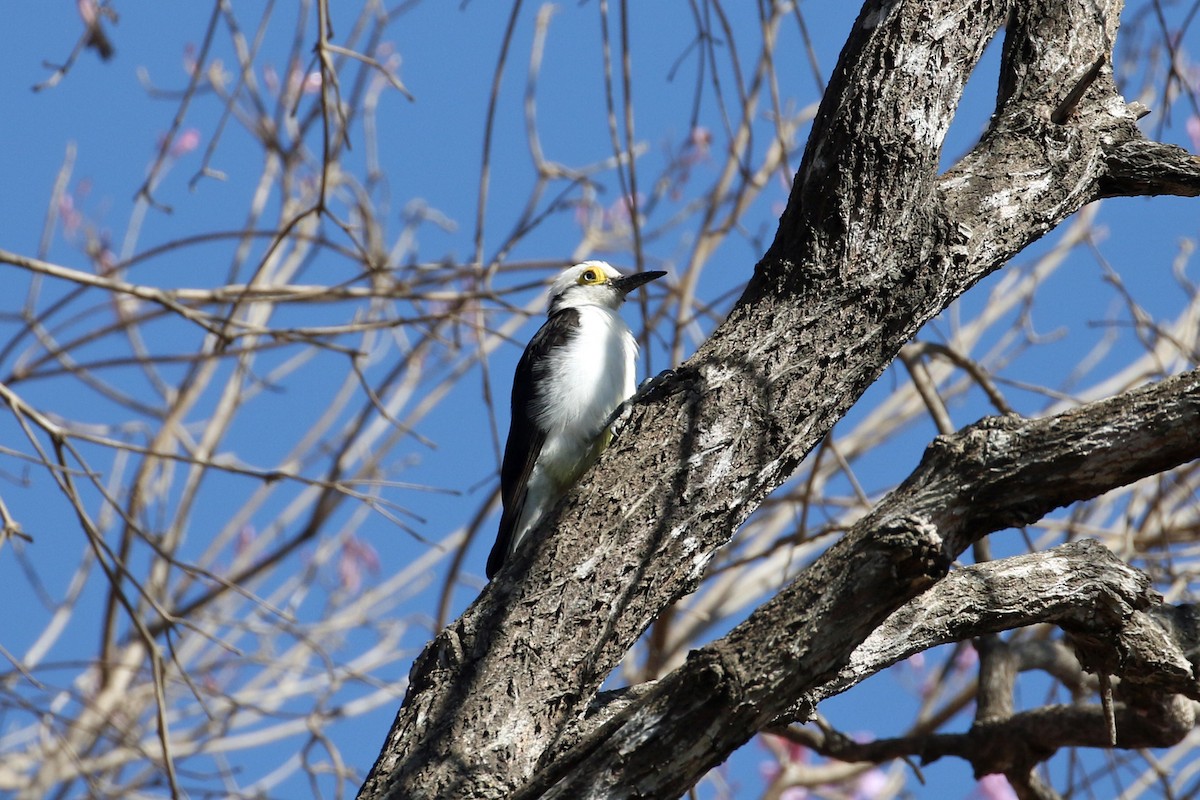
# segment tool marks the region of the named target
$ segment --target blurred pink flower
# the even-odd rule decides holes
[[[78,231],[82,224],[82,215],[76,208],[73,194],[64,193],[59,197],[58,210],[59,217],[62,221],[64,234],[72,235]]]
[[[711,131],[702,125],[692,128],[680,151],[677,156],[671,155],[674,161],[670,173],[671,182],[670,189],[670,197],[674,200],[678,200],[682,197],[683,189],[690,179],[692,168],[699,163],[708,160],[713,139]]]
[[[575,204],[575,221],[580,227],[585,229],[589,227],[591,220],[591,204],[584,202],[579,202]]]
[[[873,800],[882,795],[887,788],[889,783],[888,776],[881,770],[876,768],[868,771],[860,776],[856,784],[853,796],[854,800]]]
[[[196,58],[196,46],[192,43],[185,43],[183,50],[183,56],[182,60],[185,73],[190,77],[195,73],[197,65]]]
[[[235,554],[240,556],[253,542],[256,536],[256,531],[254,527],[250,525],[245,525],[239,532],[238,536],[234,544],[234,550]]]
[[[301,89],[302,93],[307,94],[311,94],[318,93],[321,89],[323,81],[321,73],[319,71],[308,73],[304,78]]]
[[[312,94],[319,92],[322,86],[322,74],[318,71],[304,73],[299,62],[293,61],[288,68],[287,78],[288,84],[287,88],[289,95],[297,93]]]
[[[1016,794],[1004,775],[996,773],[984,776],[978,783],[974,795],[984,800],[1017,800]]]
[[[1186,123],[1186,129],[1192,143],[1193,152],[1200,152],[1200,116],[1193,115],[1189,117]]]
[[[101,275],[109,275],[115,270],[117,261],[116,256],[111,247],[106,234],[100,238],[93,254],[95,261],[97,273]]]
[[[976,666],[978,662],[978,653],[974,647],[968,641],[957,653],[954,660],[954,669],[961,671],[966,671]]]
[[[361,588],[364,570],[376,574],[380,568],[380,561],[377,551],[369,544],[359,539],[352,537],[347,539],[342,548],[338,563],[338,574],[341,587],[351,593],[355,593]]]
[[[77,0],[77,9],[80,17],[86,26],[91,26],[95,24],[98,16],[97,11],[97,4],[96,0]]]
[[[196,149],[199,145],[201,136],[198,130],[194,128],[190,128],[185,130],[177,136],[170,149],[170,155],[175,158],[182,156]]]
[[[606,212],[606,220],[610,228],[618,230],[628,227],[631,221],[634,204],[630,196],[626,195],[617,199]],[[645,204],[645,197],[638,192],[636,205],[639,209]]]
[[[684,159],[685,163],[691,165],[708,158],[713,139],[713,135],[709,129],[703,126],[696,126],[691,131],[686,144]]]
[[[764,742],[773,752],[782,752],[789,763],[805,763],[809,760],[810,752],[807,747],[783,737],[772,734],[763,734],[764,739],[769,739],[769,742]]]

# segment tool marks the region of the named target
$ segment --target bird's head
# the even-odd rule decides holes
[[[549,315],[563,308],[587,305],[597,305],[615,309],[623,302],[628,293],[650,281],[666,275],[665,271],[649,271],[624,275],[604,261],[586,261],[567,268],[559,275],[551,286]]]

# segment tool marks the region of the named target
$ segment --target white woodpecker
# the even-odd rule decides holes
[[[637,342],[617,311],[629,292],[667,273],[652,270],[625,276],[604,261],[588,261],[565,269],[551,285],[548,318],[528,344],[515,371],[511,399],[511,422],[501,470],[502,515],[497,538],[487,561],[486,573],[490,580],[542,516],[595,461],[612,439],[608,424],[619,405],[634,393]]]

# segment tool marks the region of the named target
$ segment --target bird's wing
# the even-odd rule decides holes
[[[579,326],[579,315],[575,308],[568,308],[554,314],[537,332],[527,346],[518,364],[514,377],[511,400],[511,421],[501,471],[501,495],[503,510],[496,541],[488,558],[486,573],[490,580],[500,568],[514,545],[514,535],[523,515],[529,478],[544,444],[546,433],[536,420],[536,411],[540,409],[540,402],[534,393],[535,380],[543,376],[535,375],[535,364],[543,363],[553,348],[563,345]]]

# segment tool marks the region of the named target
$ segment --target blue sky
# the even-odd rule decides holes
[[[111,237],[113,251],[138,253],[185,235],[240,227],[262,158],[231,125],[211,162],[229,178],[188,185],[221,119],[221,104],[209,95],[197,98],[180,127],[197,135],[199,147],[182,155],[163,178],[156,197],[173,211],[148,210],[140,239],[127,245],[123,234],[135,209],[134,196],[178,107],[186,55],[199,41],[212,9],[205,3],[123,3],[113,37],[118,55],[106,64],[87,51],[58,86],[36,93],[30,89],[49,75],[43,62],[65,58],[79,32],[74,3],[18,4],[8,10],[10,36],[0,60],[0,249],[36,256],[53,184],[69,149],[75,154],[70,187],[80,212]],[[392,26],[388,40],[402,60],[399,73],[414,100],[386,91],[377,110],[388,219],[398,234],[404,210],[423,204],[453,225],[422,224],[408,253],[423,262],[472,258],[481,134],[507,6],[476,2],[464,5],[419,3]],[[1189,200],[1163,198],[1106,201],[1096,218],[1104,240],[1076,251],[1049,281],[1029,324],[1050,342],[1027,352],[1004,376],[1014,382],[1057,383],[1111,330],[1117,337],[1097,374],[1104,375],[1139,351],[1136,337],[1122,323],[1130,317],[1096,260],[1106,258],[1136,301],[1156,316],[1173,317],[1187,300],[1170,270],[1184,240],[1196,237],[1197,207]],[[414,444],[404,450],[395,478],[452,492],[396,491],[417,534],[434,540],[464,524],[494,486],[497,455],[482,395],[484,377],[477,369],[422,424],[421,433],[437,447]],[[611,153],[597,74],[599,57],[597,5],[562,4],[552,19],[538,95],[541,141],[548,158],[570,165],[598,160]],[[692,28],[685,7],[660,3],[638,12],[630,31],[636,66],[636,132],[648,149],[639,163],[644,175],[653,175],[691,133],[695,60],[687,55]],[[495,125],[493,180],[483,237],[485,259],[495,255],[515,221],[532,180],[521,103],[536,7],[527,7],[519,20]],[[35,538],[27,557],[59,592],[84,544],[75,522],[42,475],[0,455],[8,481],[0,485],[0,495]],[[230,434],[240,454],[253,453],[257,463],[271,464],[290,442],[288,429],[318,415],[334,388],[312,381],[287,385],[288,419],[281,424],[278,407],[251,408]],[[727,239],[704,273],[700,294],[720,298],[745,282],[787,194],[785,181],[766,186],[742,234]],[[897,707],[887,718],[902,721],[920,699],[911,671],[880,675],[821,709],[844,730],[898,733],[872,712],[883,703]],[[8,549],[0,550],[0,607],[30,607],[31,613],[0,622],[0,644],[13,653],[24,652],[45,624]],[[161,286],[209,285],[229,254],[223,245],[190,248],[135,269],[134,278]],[[945,148],[948,160],[970,148],[991,113],[998,56],[994,45],[973,79]],[[873,491],[906,474],[935,430],[922,424],[859,464],[859,477]],[[102,399],[49,379],[20,385],[22,397],[69,417],[111,422],[117,410]],[[852,18],[851,4],[805,2],[803,6],[822,73],[828,75]],[[567,261],[580,234],[572,215],[562,213],[522,240],[505,260]],[[429,547],[377,517],[362,533],[389,573],[429,553]],[[392,709],[384,708],[333,729],[341,748],[368,768],[391,720]],[[926,771],[928,786],[908,782],[914,797],[969,797],[976,789],[965,764],[948,762]],[[28,275],[6,266],[0,270],[0,338],[6,343],[21,326],[13,319],[31,283]],[[793,76],[782,94],[813,102],[815,82],[800,47],[779,50],[780,74]],[[490,359],[491,392],[500,399],[534,318]],[[96,616],[81,612],[54,657],[66,661],[94,650]],[[455,614],[475,597],[490,541],[475,541],[453,602]],[[1180,99],[1166,128],[1161,113],[1145,118],[1144,129],[1191,148],[1186,121],[1196,112]],[[725,767],[729,781],[746,788],[759,786],[760,745],[752,744]],[[413,653],[426,641],[432,591],[426,589],[400,609],[419,621],[404,634]],[[44,258],[78,269],[89,268],[78,241],[58,228]],[[689,243],[678,239],[648,244],[649,267],[678,267]],[[993,276],[964,297],[956,313],[966,320],[987,304],[1003,276]],[[265,36],[264,50],[286,47],[292,34],[290,10],[280,10]],[[890,370],[842,425],[861,419],[901,378]],[[196,551],[206,530],[223,524],[220,502],[195,514]],[[211,487],[217,498],[245,496],[254,488],[242,481],[218,476]],[[695,110],[697,123],[716,132],[724,123],[708,94]],[[1012,388],[1018,411],[1035,414],[1049,404],[1045,396]],[[334,281],[355,271],[352,263],[320,263],[309,266],[312,275]],[[972,394],[952,411],[961,426],[989,411]],[[1008,271],[1022,270],[1055,243],[1053,235],[1014,262]],[[357,125],[347,166],[359,170],[368,156]],[[0,421],[0,446],[25,447],[11,419]],[[164,324],[160,335],[182,346],[198,332]],[[308,795],[307,783],[299,779],[280,788],[279,797]],[[732,20],[738,36],[750,36],[757,22],[749,15]],[[600,205],[611,207],[620,191],[609,175]],[[232,63],[228,40],[217,37],[216,53]],[[408,664],[395,664],[381,678],[400,680]],[[262,759],[272,764],[286,756],[286,742]],[[335,19],[335,42],[350,26],[349,17]],[[660,345],[649,353],[656,369],[666,365]],[[712,164],[701,162],[697,179],[711,179]],[[944,330],[953,325],[953,313],[932,324]],[[538,295],[532,289],[512,298],[525,303]],[[512,276],[515,283],[543,278],[543,274]],[[48,287],[42,301],[66,290]],[[262,513],[282,513],[282,501]],[[1161,109],[1161,97],[1142,100]],[[501,438],[508,420],[496,420]]]

